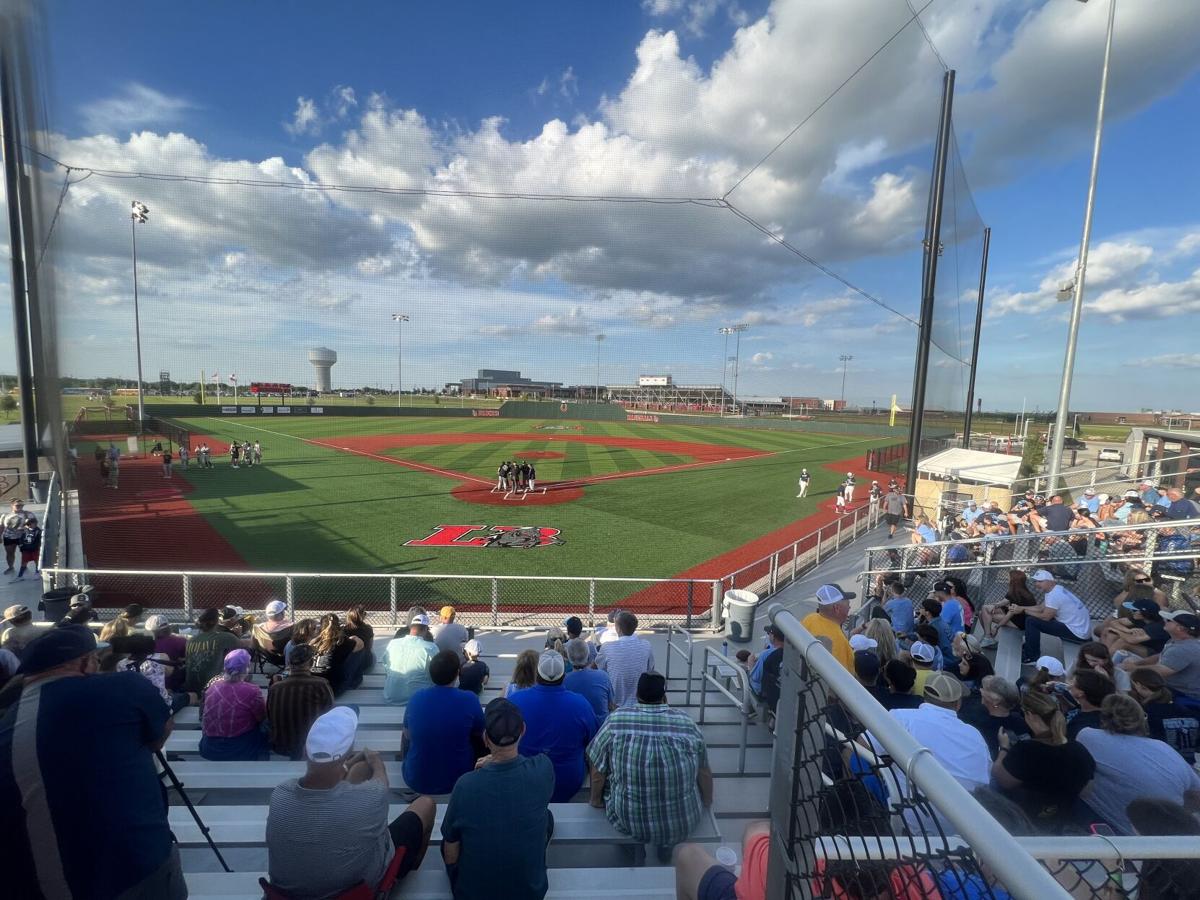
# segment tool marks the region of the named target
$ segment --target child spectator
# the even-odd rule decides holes
[[[18,547],[20,554],[20,567],[15,577],[14,581],[22,579],[29,564],[33,564],[33,574],[37,575],[39,571],[37,563],[40,551],[43,531],[39,526],[36,517],[28,516],[21,534]]]

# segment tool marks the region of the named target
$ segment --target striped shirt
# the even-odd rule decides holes
[[[342,781],[329,790],[304,788],[293,778],[276,787],[271,796],[266,829],[269,881],[290,897],[314,900],[333,898],[362,880],[373,886],[381,880],[394,850],[388,827],[388,785],[372,779],[356,785]]]
[[[687,714],[663,704],[638,704],[611,713],[588,748],[588,757],[594,769],[606,776],[605,803],[607,817],[618,831],[654,845],[674,845],[686,839],[702,817],[702,805],[697,782],[698,771],[708,768],[706,749],[699,728]]]
[[[314,720],[334,705],[334,696],[328,680],[318,676],[297,673],[290,675],[269,687],[266,702],[267,716],[270,727],[271,748],[276,752],[297,759],[302,758],[304,744],[310,727]]]
[[[607,643],[602,643],[596,659],[597,668],[608,673],[613,689],[613,699],[618,707],[634,706],[637,702],[637,684],[641,674],[654,670],[655,663],[651,646],[648,641],[629,634]]]

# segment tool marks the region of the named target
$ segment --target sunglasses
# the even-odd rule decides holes
[[[1152,579],[1147,577],[1145,578],[1137,578],[1133,581],[1138,584],[1146,584],[1151,583]]]

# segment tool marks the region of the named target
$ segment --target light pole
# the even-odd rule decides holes
[[[137,258],[136,245],[136,224],[147,224],[149,211],[147,206],[136,200],[132,200],[130,218],[131,224],[133,275],[133,296],[135,327],[135,342],[137,366],[137,411],[139,434],[144,420],[144,408],[142,362],[140,343],[140,326],[138,296]]]
[[[734,414],[738,414],[739,409],[737,397],[738,397],[738,385],[740,365],[740,337],[741,333],[747,330],[750,326],[744,323],[739,323],[728,327],[730,333],[736,334],[735,343],[734,368],[733,399],[732,399]]]
[[[600,349],[602,342],[606,339],[606,335],[601,333],[594,336],[596,343],[596,378],[595,401],[597,404],[599,401],[600,385]]]
[[[392,321],[398,324],[398,370],[397,397],[398,409],[401,409],[402,387],[402,333],[403,323],[410,321],[410,317],[406,314],[398,313],[392,314]]]
[[[733,333],[732,327],[722,327],[718,329],[718,333],[724,336],[722,381],[721,385],[722,391],[721,416],[725,416],[725,390],[728,372],[729,363],[732,359],[728,355],[728,336]]]
[[[841,397],[843,408],[845,407],[845,388],[848,366],[848,362],[853,360],[853,355],[842,354],[838,357],[842,364],[843,372],[842,376]]]
[[[1064,363],[1064,368],[1049,456],[1048,479],[1048,493],[1057,490],[1070,401],[1071,386],[1082,310],[1087,261],[1090,242],[1103,131],[1104,117],[1114,25],[1116,0],[1109,0],[1109,6],[1105,50],[1101,78],[1091,169],[1079,258],[1073,285],[1069,285],[1059,292],[1060,299],[1069,292],[1073,298]]]

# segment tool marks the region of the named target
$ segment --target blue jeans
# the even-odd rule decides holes
[[[1041,634],[1047,634],[1078,643],[1084,642],[1088,638],[1081,638],[1075,635],[1070,629],[1057,619],[1043,620],[1027,614],[1025,618],[1023,658],[1032,662],[1041,656]]]

